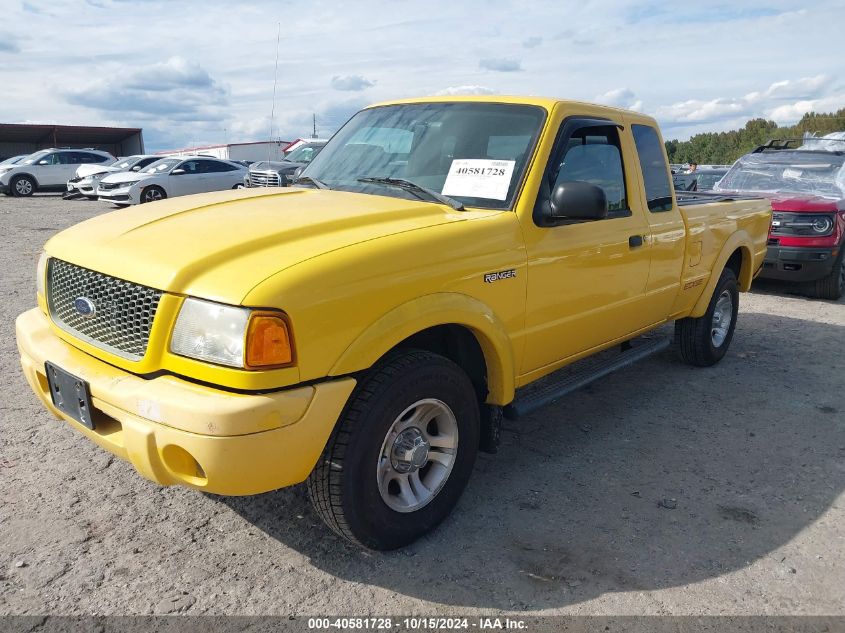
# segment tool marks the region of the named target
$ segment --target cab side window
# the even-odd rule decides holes
[[[628,203],[618,130],[614,125],[604,127],[589,127],[575,132],[564,148],[552,189],[560,183],[578,181],[590,183],[603,189],[607,199],[609,212],[628,210]]]

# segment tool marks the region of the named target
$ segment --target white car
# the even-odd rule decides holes
[[[165,158],[151,164],[139,172],[124,172],[107,175],[101,179],[97,191],[100,200],[108,201],[121,206],[151,202],[167,198],[199,193],[239,188],[243,186],[243,179],[247,172],[246,168],[242,165],[224,160],[201,157],[183,157],[179,158]]]
[[[0,167],[0,192],[16,196],[29,196],[38,191],[62,191],[66,189],[66,183],[82,164],[108,164],[116,159],[107,152],[90,149],[48,149],[35,152],[17,163]]]
[[[76,171],[75,177],[67,181],[65,198],[84,196],[92,200],[97,200],[97,188],[102,177],[112,173],[129,171],[136,172],[141,170],[149,165],[162,159],[161,155],[135,155],[122,158],[109,165],[104,164],[100,165],[81,165]]]

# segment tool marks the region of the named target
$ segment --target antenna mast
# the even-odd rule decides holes
[[[270,141],[268,145],[268,162],[271,162],[271,157],[273,137],[274,120],[276,99],[277,76],[278,70],[279,51],[281,28],[281,23],[279,21],[278,27],[276,53],[274,73],[273,94],[270,122]]]

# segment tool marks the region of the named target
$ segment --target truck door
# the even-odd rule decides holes
[[[533,217],[522,220],[528,259],[526,313],[526,343],[522,374],[545,373],[558,362],[616,339],[620,339],[650,324],[650,316],[643,311],[650,261],[648,225],[643,213],[638,179],[630,164],[636,160],[630,133],[619,122],[607,119],[568,117],[562,121],[540,188]],[[606,218],[586,221],[565,221],[555,226],[542,226],[538,219],[539,205],[546,204],[556,184],[573,181],[585,182],[601,187],[607,199],[609,212]]]
[[[650,270],[646,291],[650,298],[646,308],[654,322],[666,319],[670,315],[679,293],[685,257],[687,230],[683,217],[676,203],[664,144],[659,132],[653,125],[631,120],[626,122],[634,139],[643,186],[638,191],[652,237]],[[698,265],[695,246],[687,265],[693,267]],[[700,260],[701,245],[699,240],[697,250],[697,256]]]

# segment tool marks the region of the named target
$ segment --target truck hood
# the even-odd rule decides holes
[[[240,304],[250,290],[272,275],[311,258],[358,243],[398,233],[466,219],[476,212],[459,212],[443,205],[382,196],[336,191],[291,188],[278,190],[245,189],[182,197],[120,210],[87,220],[54,236],[45,247],[49,255],[99,272],[172,293],[190,295],[232,304]]]
[[[772,197],[772,207],[773,211],[780,211],[796,213],[800,213],[804,212],[808,213],[831,212],[845,211],[845,199],[836,199],[812,196],[808,197],[788,196]]]
[[[153,174],[140,172],[126,171],[117,171],[119,172],[110,173],[102,178],[102,182],[109,183],[113,183],[134,182],[151,177],[155,175],[162,175],[160,174]]]
[[[106,165],[98,164],[85,164],[87,165],[82,165],[76,170],[75,175],[78,178],[84,178],[84,177],[96,174],[108,173],[118,171],[118,168]]]

